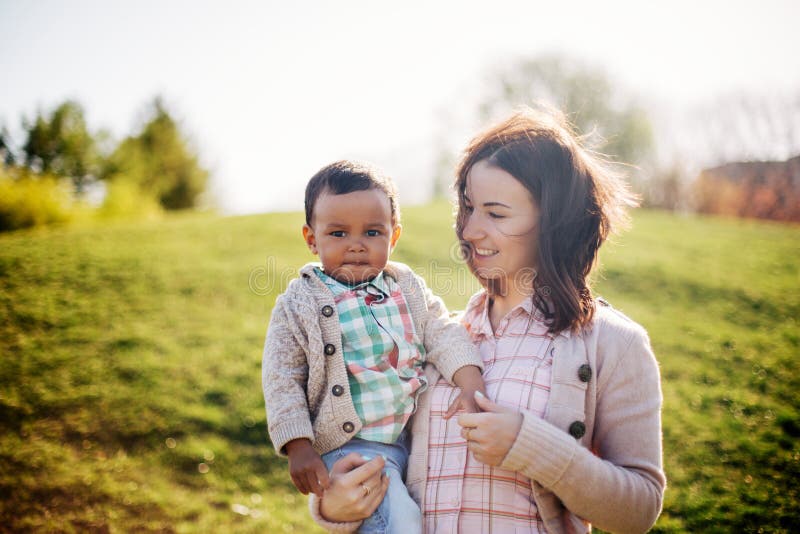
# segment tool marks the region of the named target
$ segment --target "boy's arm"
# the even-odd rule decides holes
[[[426,360],[434,364],[446,380],[451,384],[460,385],[455,382],[455,376],[457,372],[466,366],[474,366],[478,377],[483,369],[483,362],[477,348],[470,339],[464,327],[457,321],[450,318],[448,311],[441,298],[435,296],[420,277],[413,275],[416,280],[417,289],[423,296],[427,309],[422,336],[422,341],[426,350]],[[474,379],[474,373],[470,372]]]
[[[462,411],[470,413],[477,413],[481,411],[475,399],[475,392],[479,391],[486,397],[486,390],[481,371],[478,367],[469,365],[461,368],[454,374],[454,382],[461,390],[460,394],[454,399],[443,417],[447,419],[455,415],[458,411]]]
[[[286,455],[285,445],[292,440],[305,438],[311,443],[314,438],[313,430],[309,414],[306,392],[306,385],[308,377],[308,364],[303,347],[298,340],[306,337],[296,321],[292,318],[284,303],[283,298],[279,296],[273,309],[265,344],[262,363],[262,384],[266,407],[270,439],[279,455]]]

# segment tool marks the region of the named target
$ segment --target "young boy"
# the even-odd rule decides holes
[[[407,423],[414,410],[416,397],[427,386],[422,368],[425,362],[433,363],[447,380],[462,388],[447,414],[460,410],[478,412],[473,395],[476,390],[485,391],[481,376],[482,360],[460,324],[449,319],[445,306],[406,265],[387,261],[402,231],[393,182],[369,166],[341,160],[322,169],[308,183],[305,196],[306,223],[301,231],[311,252],[320,257],[321,265],[307,264],[274,304],[264,351],[262,376],[270,438],[279,455],[288,455],[292,481],[303,494],[313,492],[320,496],[328,484],[328,471],[336,460],[353,451],[369,458],[384,455],[390,487],[377,511],[362,525],[361,531],[412,532],[421,530],[421,513],[402,483],[408,457]]]

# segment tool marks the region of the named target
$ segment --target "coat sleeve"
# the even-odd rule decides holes
[[[654,524],[661,510],[666,479],[662,467],[661,434],[661,395],[659,371],[646,334],[638,329],[614,367],[604,373],[603,382],[599,382],[593,445],[596,455],[581,445],[567,433],[531,413],[523,412],[523,423],[516,441],[503,462],[503,467],[519,471],[554,493],[569,511],[590,522],[600,529],[616,532],[645,532]]]
[[[262,363],[262,384],[267,414],[268,430],[270,439],[279,455],[285,456],[284,447],[289,441],[300,438],[307,438],[313,442],[314,436],[307,400],[308,363],[303,346],[308,345],[304,341],[306,336],[299,326],[300,322],[292,319],[290,312],[283,298],[279,297],[272,312],[264,349]]]
[[[477,347],[471,341],[466,330],[460,322],[450,317],[444,302],[429,289],[421,278],[414,275],[418,291],[424,298],[426,310],[422,340],[426,350],[426,361],[433,363],[448,382],[453,385],[453,374],[464,366],[473,365],[483,370],[484,366]]]

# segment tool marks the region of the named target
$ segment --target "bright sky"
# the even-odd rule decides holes
[[[117,139],[134,132],[146,103],[160,93],[200,150],[202,161],[214,172],[213,193],[222,209],[235,213],[301,209],[304,183],[320,166],[344,157],[372,160],[396,177],[403,202],[423,201],[430,192],[438,136],[455,136],[465,142],[480,125],[451,118],[470,116],[491,64],[511,58],[558,52],[606,68],[614,81],[668,110],[677,110],[737,89],[777,91],[800,87],[799,1],[673,1],[660,3],[635,1],[582,2],[570,1],[372,1],[236,2],[0,0],[0,118],[18,139],[20,119],[74,97],[84,105],[91,129],[107,128]],[[462,131],[442,133],[445,116]]]

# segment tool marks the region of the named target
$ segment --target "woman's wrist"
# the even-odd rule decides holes
[[[319,498],[314,494],[310,494],[309,499],[309,511],[312,518],[317,524],[328,531],[335,532],[355,532],[361,525],[363,521],[338,522],[327,518],[323,515],[322,508],[323,498]]]

